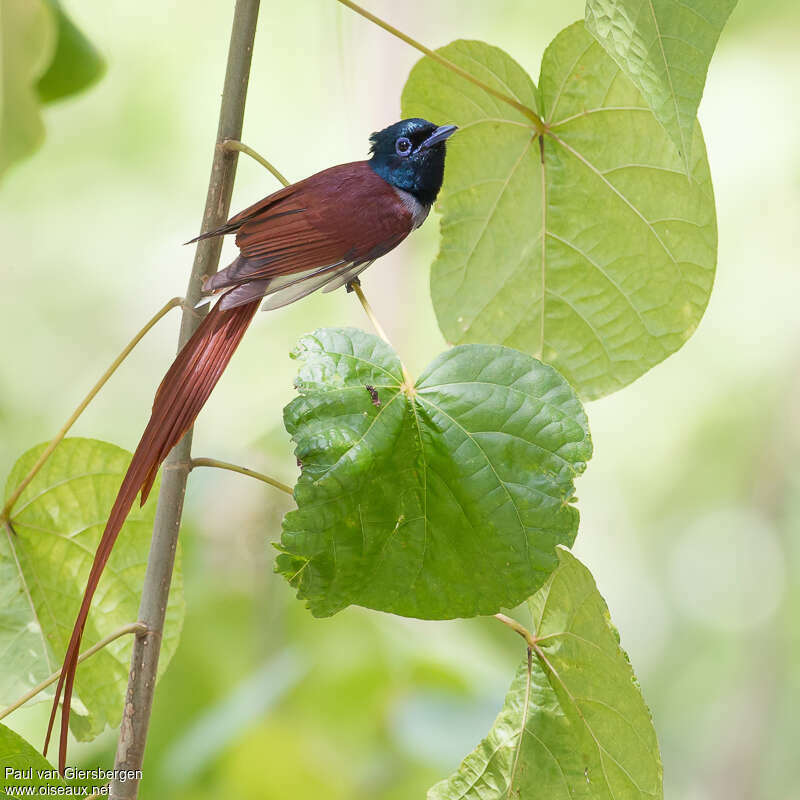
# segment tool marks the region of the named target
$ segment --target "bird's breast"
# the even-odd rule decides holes
[[[412,194],[402,189],[393,186],[394,191],[397,195],[411,216],[412,226],[411,231],[421,226],[427,217],[430,211],[430,206],[422,203]]]

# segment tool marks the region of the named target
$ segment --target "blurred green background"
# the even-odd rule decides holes
[[[800,104],[800,7],[795,0],[740,0],[713,59],[701,111],[718,204],[720,244],[717,280],[709,308],[697,333],[679,353],[620,393],[587,406],[597,452],[578,488],[583,524],[574,550],[596,576],[654,715],[664,760],[666,797],[675,800],[799,797],[800,611],[800,313]],[[427,624],[350,608],[332,620],[314,621],[272,569],[272,549],[288,499],[240,476],[202,469],[191,478],[183,536],[188,612],[180,648],[157,693],[141,796],[145,798],[311,798],[391,800],[420,797],[433,782],[449,773],[488,730],[522,653],[518,638],[490,619]],[[131,335],[169,297],[183,293],[193,251],[179,244],[198,233],[215,131],[233,3],[73,1],[66,8],[108,61],[107,76],[85,94],[45,109],[47,136],[43,149],[5,175],[0,184],[0,463],[6,473],[20,453],[51,435]],[[417,53],[330,0],[273,0],[262,4],[243,138],[292,179],[366,155],[368,134],[398,118],[400,92]],[[194,453],[249,465],[292,483],[297,470],[280,411],[291,398],[295,366],[287,355],[300,335],[318,326],[367,325],[356,302],[340,290],[258,318],[197,424]],[[434,3],[369,0],[369,8],[433,47],[457,38],[480,38],[506,49],[536,78],[543,46],[563,27],[584,14],[581,0],[438,0]],[[437,249],[437,224],[431,224],[366,274],[363,286],[410,371],[417,372],[443,347],[428,295],[428,267]],[[133,448],[146,421],[153,391],[173,355],[178,319],[173,315],[149,336],[81,419],[73,431]],[[269,173],[243,156],[234,195],[234,211],[277,188]],[[116,733],[71,750],[84,766],[112,765]],[[48,712],[42,703],[15,713],[9,723],[37,744]]]

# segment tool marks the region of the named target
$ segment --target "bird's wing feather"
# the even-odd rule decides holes
[[[353,266],[346,270],[340,273],[324,285],[323,293],[328,293],[354,280],[357,276],[371,265],[374,261],[368,261],[357,266]]]
[[[230,289],[221,297],[220,304],[223,309],[234,308],[263,297],[281,292],[283,297],[291,297],[288,301],[263,306],[263,311],[281,307],[310,293],[334,279],[344,271],[349,271],[352,266],[350,262],[337,262],[331,265],[275,277],[248,281],[237,285]],[[301,287],[313,287],[304,292]]]
[[[289,281],[285,286],[275,286],[275,278],[271,282],[266,294],[266,298],[261,307],[261,311],[268,311],[283,307],[298,300],[338,279],[343,274],[347,274],[352,271],[351,264],[347,263],[342,266],[320,270],[314,270],[308,276],[296,281]]]
[[[271,207],[287,200],[294,191],[294,185],[290,185],[266,197],[233,216],[223,225],[209,231],[205,232],[190,240],[185,244],[191,244],[201,240],[231,233],[237,232],[243,223],[259,214],[266,214]]]
[[[291,274],[337,264],[349,263],[355,266],[383,255],[402,241],[412,228],[411,215],[394,190],[370,168],[367,162],[357,162],[328,169],[292,186],[292,192],[283,191],[231,219],[229,226],[237,225],[236,242],[242,254],[228,267],[207,280],[204,289],[214,291],[247,282]]]

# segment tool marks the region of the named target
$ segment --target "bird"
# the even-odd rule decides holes
[[[196,420],[258,309],[273,310],[294,302],[317,290],[330,291],[345,285],[349,290],[365,268],[393,249],[426,220],[444,179],[446,142],[457,129],[455,125],[436,125],[422,118],[409,117],[370,135],[370,158],[331,167],[277,191],[232,217],[222,226],[201,234],[186,244],[233,233],[240,253],[230,265],[205,279],[201,290],[212,306],[168,370],[156,392],[151,415],[122,482],[97,549],[65,655],[53,703],[43,751],[46,755],[63,691],[59,751],[59,771],[64,774],[72,695],[81,640],[94,593],[122,526],[138,494],[145,503],[162,462]]]

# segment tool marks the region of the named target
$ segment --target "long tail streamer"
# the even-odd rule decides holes
[[[44,748],[46,754],[53,729],[58,705],[63,691],[59,749],[59,770],[63,775],[66,765],[66,752],[72,696],[81,641],[94,594],[122,526],[139,492],[144,504],[156,478],[160,464],[193,424],[230,360],[258,308],[260,298],[250,303],[226,310],[216,304],[178,355],[165,376],[156,393],[150,418],[123,480],[96,552],[81,604],[66,652],[52,707]]]

